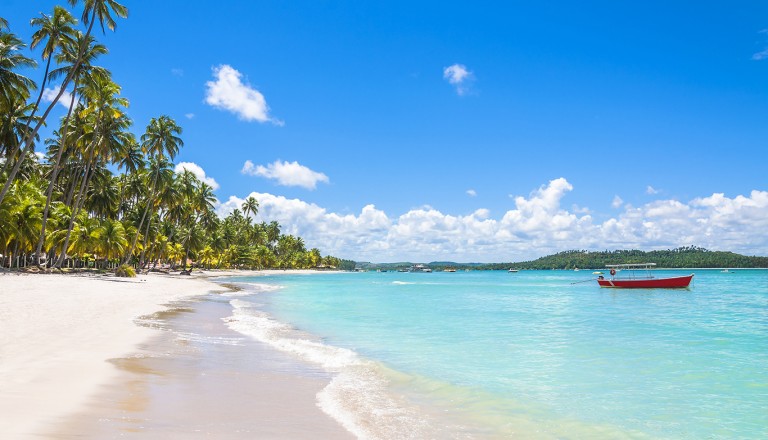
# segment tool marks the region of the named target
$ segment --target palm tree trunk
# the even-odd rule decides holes
[[[152,192],[148,198],[146,207],[145,208],[132,244],[129,250],[124,257],[123,264],[127,264],[134,250],[138,240],[139,235],[148,211],[150,206],[150,202],[154,199],[154,189],[156,185],[157,179],[157,174],[153,178]]]
[[[71,216],[61,255],[58,260],[55,267],[60,269],[66,256],[66,252],[74,225],[74,222],[85,199],[84,194],[92,169],[91,164],[91,160],[86,167],[86,173],[83,179],[79,193],[75,203],[75,208]]]
[[[66,144],[66,140],[68,132],[68,122],[71,115],[75,100],[75,94],[74,90],[77,90],[77,83],[75,83],[75,87],[73,91],[69,108],[63,124],[64,130],[60,144],[59,150],[56,156],[51,176],[46,195],[46,204],[44,210],[41,226],[41,235],[37,246],[36,255],[40,255],[44,243],[45,237],[46,227],[53,190],[60,168],[60,163]]]

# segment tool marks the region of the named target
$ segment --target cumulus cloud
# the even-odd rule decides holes
[[[207,176],[203,168],[196,164],[192,162],[181,162],[175,166],[174,172],[178,174],[185,170],[189,171],[197,177],[201,181],[211,186],[213,190],[219,189],[219,184],[211,177]]]
[[[316,189],[317,183],[321,182],[328,183],[329,179],[325,174],[314,171],[305,166],[301,165],[297,161],[292,162],[282,161],[278,160],[266,166],[260,165],[255,165],[247,159],[240,173],[276,180],[279,185],[286,186],[297,186],[312,190]]]
[[[462,64],[454,64],[443,69],[443,78],[448,81],[448,83],[454,86],[458,95],[463,96],[469,92],[471,84],[474,80],[474,76],[472,72],[468,70],[466,66]]]
[[[467,192],[465,193],[471,197],[475,197],[477,194],[475,190],[474,189],[470,189],[466,191]]]
[[[195,116],[195,114],[193,113],[187,113],[184,115],[187,119],[191,119],[190,120],[194,118]]]
[[[228,65],[221,65],[213,68],[213,75],[215,80],[206,82],[206,103],[214,107],[235,113],[240,118],[247,121],[270,122],[276,125],[283,125],[282,121],[277,120],[269,115],[269,108],[263,94],[249,85],[241,81],[242,75],[239,71]]]
[[[654,195],[659,193],[659,191],[652,186],[650,185],[648,185],[646,189],[646,193],[650,195]]]
[[[219,215],[224,216],[241,206],[247,196],[254,196],[260,202],[260,216],[266,221],[278,221],[284,228],[283,232],[301,236],[309,248],[317,247],[327,254],[363,261],[432,261],[436,260],[473,261],[520,261],[567,249],[663,249],[692,245],[702,246],[715,250],[731,250],[751,255],[766,255],[768,243],[768,191],[752,191],[748,196],[742,195],[731,198],[719,193],[685,202],[674,200],[658,200],[639,207],[626,206],[620,214],[604,221],[597,221],[590,215],[563,209],[563,201],[574,188],[564,177],[553,180],[525,196],[515,196],[514,206],[498,218],[493,218],[487,209],[479,209],[467,215],[451,215],[427,206],[392,216],[372,205],[367,205],[355,214],[338,214],[312,203],[265,193],[252,193],[242,198],[233,196],[216,207]]]
[[[50,88],[46,87],[43,92],[42,97],[43,102],[51,102],[55,99],[58,94],[60,90],[60,85],[57,85]],[[57,103],[65,108],[69,109],[72,97],[71,93],[65,90],[57,102]],[[77,102],[74,103],[77,104]]]
[[[612,207],[617,208],[621,207],[623,204],[624,203],[622,198],[620,196],[616,195],[613,199],[611,205]]]

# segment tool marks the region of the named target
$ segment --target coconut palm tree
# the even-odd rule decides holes
[[[11,111],[17,112],[19,108],[24,108],[31,91],[36,89],[35,82],[20,74],[18,70],[35,67],[37,62],[19,53],[26,45],[13,34],[0,31],[0,110],[4,114]],[[24,126],[16,127],[12,119],[3,117],[0,121],[3,125],[0,129],[0,154],[5,150],[6,160],[3,170],[3,174],[7,174],[12,168],[16,161],[10,159],[15,158],[23,140],[25,130],[23,128],[28,120],[22,118]],[[9,137],[11,133],[15,133],[15,138],[12,143]],[[27,114],[27,110],[23,110],[21,114]],[[8,187],[10,179],[5,182]]]
[[[119,220],[107,218],[103,221],[99,227],[98,240],[98,251],[102,253],[105,259],[105,264],[109,264],[111,256],[121,255],[128,243],[124,226]]]
[[[126,130],[130,127],[131,121],[123,112],[121,108],[128,105],[127,99],[118,96],[120,92],[120,87],[110,80],[99,76],[94,78],[93,82],[83,89],[83,96],[88,102],[83,111],[86,123],[83,133],[77,141],[81,149],[81,153],[85,164],[85,168],[78,195],[74,203],[73,218],[70,222],[70,231],[73,226],[73,222],[84,202],[85,190],[97,167],[113,160],[116,153],[121,150],[126,142],[130,142],[131,136]],[[64,260],[64,252],[57,262],[57,267],[61,267]],[[69,240],[68,237],[65,241],[65,249]]]
[[[104,23],[111,30],[116,29],[116,23],[111,13],[119,17],[127,17],[128,12],[126,7],[113,0],[83,0],[84,6],[82,22],[89,26],[83,40],[87,41],[91,33],[94,24],[98,18],[104,33]],[[79,50],[79,55],[74,64],[74,69],[68,73],[61,85],[58,92],[46,109],[42,116],[40,121],[36,124],[34,129],[27,133],[25,140],[24,150],[34,151],[33,141],[38,132],[46,120],[51,111],[63,94],[74,77],[74,75],[82,61],[87,46],[81,46]],[[15,177],[21,164],[24,159],[23,155],[7,176],[8,179],[0,192],[0,202],[5,197],[10,183]],[[78,0],[68,0],[74,6],[80,1]]]
[[[40,91],[34,105],[32,116],[36,113],[47,84],[51,63],[55,53],[65,47],[74,43],[74,39],[77,31],[72,27],[77,24],[77,20],[64,8],[60,6],[55,6],[52,15],[43,14],[39,17],[31,19],[30,24],[34,27],[40,27],[32,36],[30,48],[34,49],[43,42],[42,58],[46,63],[42,81],[39,87]],[[29,129],[29,124],[25,130],[25,132]]]
[[[92,254],[96,249],[99,243],[99,236],[101,232],[98,220],[94,218],[90,218],[84,213],[79,216],[71,235],[71,243],[68,243],[67,251],[62,254],[69,254],[83,258],[87,261],[88,255]]]
[[[40,240],[38,242],[37,253],[41,252],[44,241],[49,208],[58,175],[62,166],[62,155],[66,149],[70,125],[70,120],[78,92],[78,85],[83,82],[92,83],[94,78],[98,76],[104,77],[110,75],[107,70],[99,67],[93,66],[92,62],[99,56],[107,53],[106,47],[96,43],[93,37],[86,38],[79,31],[74,38],[62,47],[57,57],[57,63],[64,66],[51,72],[50,77],[56,78],[62,75],[71,75],[74,83],[67,114],[64,119],[61,126],[61,141],[54,160],[49,184],[46,194],[46,203],[43,215]],[[77,56],[82,59],[75,69]],[[81,55],[81,48],[84,48]]]
[[[179,148],[183,146],[183,142],[179,136],[182,130],[173,119],[164,115],[157,118],[152,118],[141,138],[141,144],[144,151],[149,155],[154,166],[155,171],[150,173],[152,177],[152,181],[145,206],[144,212],[137,228],[141,230],[150,208],[154,206],[158,191],[158,179],[161,175],[161,172],[167,172],[170,165],[167,158],[173,159],[178,152]],[[133,252],[136,244],[135,240],[126,254],[123,263],[127,263]]]
[[[255,217],[258,212],[259,207],[259,203],[253,196],[249,196],[244,202],[242,206],[242,210],[245,216],[249,218],[249,213]]]
[[[23,55],[21,51],[26,45],[15,34],[8,32],[4,32],[0,30],[0,101],[8,100],[13,97],[21,96],[26,100],[29,96],[31,91],[37,88],[36,84],[30,79],[19,73],[17,71],[29,68],[33,68],[38,65],[34,60]]]

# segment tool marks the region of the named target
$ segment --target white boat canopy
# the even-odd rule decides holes
[[[606,265],[607,268],[628,269],[648,269],[656,265],[656,263],[635,263],[631,264],[624,264]]]

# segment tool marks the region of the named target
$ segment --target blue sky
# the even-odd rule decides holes
[[[111,51],[103,60],[132,103],[129,112],[140,135],[150,118],[167,113],[183,126],[185,146],[176,160],[216,183],[222,216],[253,192],[263,205],[259,220],[279,220],[288,232],[302,235],[309,246],[340,257],[372,261],[517,261],[567,249],[667,248],[689,245],[768,256],[768,4],[764,2],[577,2],[494,2],[224,1],[215,5],[181,1],[139,2],[124,0],[131,16],[101,38]],[[49,13],[57,2],[9,0],[0,13],[9,20],[12,31],[29,40],[28,20],[41,12]]]

